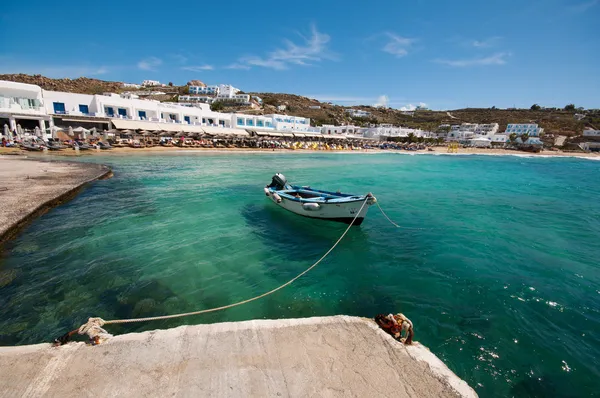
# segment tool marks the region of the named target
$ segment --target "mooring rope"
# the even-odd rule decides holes
[[[425,228],[411,227],[407,227],[401,226],[396,223],[391,219],[388,216],[383,210],[377,201],[376,204],[379,209],[386,219],[393,225],[398,228],[406,229],[419,230],[425,230]]]
[[[106,321],[98,317],[89,318],[87,323],[83,325],[77,330],[79,334],[87,334],[91,339],[97,343],[104,339],[112,336],[101,327],[105,325],[132,323],[159,320],[163,320],[198,315],[228,309],[258,300],[274,293],[289,285],[310,271],[323,261],[335,248],[342,240],[346,235],[371,197],[367,196],[359,210],[344,232],[329,250],[311,266],[284,284],[263,294],[242,301],[227,305],[208,309],[184,313],[169,315],[140,318],[113,320]],[[64,344],[68,339],[67,335],[73,334],[74,330],[55,340],[55,344]]]

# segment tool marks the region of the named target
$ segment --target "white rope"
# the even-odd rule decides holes
[[[399,225],[389,218],[386,213],[385,213],[381,207],[378,202],[376,202],[377,206],[386,219],[393,225],[398,228],[406,229],[419,230],[425,230],[425,228],[409,227],[404,227]]]
[[[170,319],[195,315],[218,311],[242,305],[263,298],[276,292],[291,284],[314,268],[328,256],[342,240],[346,235],[360,214],[370,198],[366,197],[361,207],[352,221],[341,236],[327,252],[311,266],[284,284],[258,296],[235,303],[219,307],[191,312],[169,315],[132,319],[112,320],[106,321],[101,318],[89,318],[88,322],[79,328],[79,334],[88,334],[93,339],[97,337],[101,338],[106,338],[111,336],[102,327],[103,325],[129,323],[149,321]]]

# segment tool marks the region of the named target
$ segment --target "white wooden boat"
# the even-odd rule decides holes
[[[293,186],[288,183],[284,175],[278,173],[272,178],[272,182],[264,188],[265,194],[277,205],[296,214],[306,217],[341,222],[349,224],[356,218],[353,224],[357,226],[361,224],[366,216],[369,206],[376,204],[376,198],[370,193],[366,195],[355,195],[336,192],[332,192],[314,189],[307,186]],[[368,202],[363,206],[364,201]]]

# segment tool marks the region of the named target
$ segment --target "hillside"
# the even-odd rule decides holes
[[[579,121],[574,118],[575,112],[555,109],[544,109],[535,111],[527,109],[480,109],[474,108],[445,111],[417,111],[408,115],[396,109],[365,106],[353,106],[352,108],[368,111],[372,114],[367,118],[351,118],[346,111],[347,107],[321,102],[317,100],[292,94],[278,93],[247,93],[263,98],[263,109],[251,109],[247,107],[227,106],[224,111],[260,114],[278,113],[276,106],[285,105],[286,109],[283,113],[311,118],[314,125],[331,124],[345,124],[366,125],[372,123],[386,123],[408,127],[434,131],[442,124],[479,123],[499,123],[502,132],[508,123],[536,123],[543,127],[547,134],[579,135],[585,127],[600,128],[600,111],[588,111],[585,118]],[[136,91],[129,88],[124,89],[121,82],[115,82],[83,77],[75,79],[53,79],[39,75],[11,74],[9,75],[0,75],[0,80],[5,80],[38,85],[47,90],[92,94],[111,92]],[[187,86],[160,87],[159,90],[168,94],[149,98],[165,101],[177,101],[177,94],[187,94]]]

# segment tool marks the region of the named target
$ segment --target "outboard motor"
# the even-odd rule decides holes
[[[280,190],[292,188],[287,184],[287,180],[286,178],[283,174],[279,173],[277,173],[272,177],[272,181],[270,185],[268,185],[268,188],[273,188],[276,190]]]

